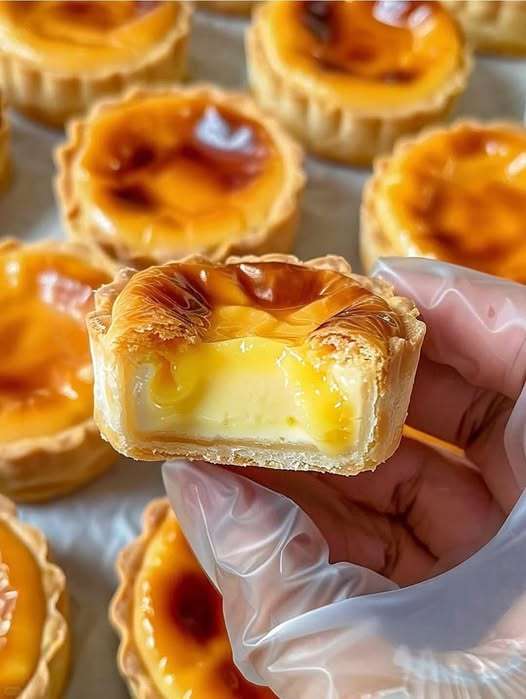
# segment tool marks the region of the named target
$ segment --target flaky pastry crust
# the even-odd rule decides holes
[[[0,456],[0,491],[18,502],[41,502],[72,492],[100,475],[108,469],[116,459],[116,454],[101,436],[92,416],[80,423],[53,435],[24,439],[2,445]],[[79,245],[48,240],[34,244],[34,248],[76,253],[86,259],[86,249]],[[20,242],[13,240],[0,241],[0,254],[22,247]]]
[[[179,2],[181,8],[176,22],[161,43],[144,54],[140,62],[128,67],[106,69],[82,75],[69,72],[66,64],[62,73],[45,69],[42,65],[28,62],[17,56],[0,49],[0,85],[11,105],[31,118],[52,126],[61,127],[72,117],[82,114],[99,99],[121,93],[130,86],[138,84],[160,84],[181,79],[184,75],[192,9],[190,2]]]
[[[314,154],[334,160],[361,166],[368,166],[376,156],[390,151],[397,139],[404,135],[417,132],[425,126],[443,119],[449,112],[458,96],[464,91],[472,68],[471,52],[466,43],[462,49],[457,71],[434,95],[417,104],[357,111],[336,102],[331,103],[317,95],[314,81],[310,91],[304,90],[287,78],[285,67],[278,71],[270,60],[261,37],[261,26],[265,19],[265,2],[254,11],[251,25],[246,34],[247,71],[250,86],[259,104],[275,116]]]
[[[316,470],[352,475],[364,470],[371,470],[390,456],[399,444],[425,329],[424,324],[417,319],[418,311],[410,300],[395,295],[392,287],[380,279],[370,279],[352,273],[350,265],[341,257],[328,256],[304,262],[293,256],[274,254],[261,256],[230,257],[225,263],[280,262],[307,268],[336,271],[351,278],[384,300],[403,329],[403,335],[390,336],[381,350],[364,336],[350,330],[345,320],[336,316],[312,333],[310,342],[331,346],[341,364],[353,360],[359,362],[364,371],[376,371],[374,379],[378,394],[375,410],[374,441],[358,459],[351,461],[344,456],[334,457],[321,453],[316,449],[288,447],[284,445],[247,444],[220,442],[209,444],[180,441],[166,445],[158,443],[144,447],[133,436],[111,426],[120,422],[107,413],[102,401],[95,401],[95,418],[103,434],[118,451],[136,459],[157,460],[178,457],[232,465],[252,465],[293,470]],[[126,352],[146,350],[171,338],[182,337],[190,342],[199,335],[199,319],[173,322],[167,314],[158,309],[149,314],[149,300],[145,294],[141,305],[149,319],[136,333],[136,314],[131,310],[129,328],[123,318],[122,334],[113,335],[110,351],[104,345],[104,338],[112,324],[112,310],[118,296],[136,272],[122,269],[113,283],[98,290],[95,297],[96,309],[87,320],[95,366],[103,367],[108,350],[119,372]],[[117,375],[112,377],[112,391],[119,391]],[[187,258],[181,262],[205,261],[201,256]],[[103,394],[102,386],[97,387],[98,372],[96,368],[96,394]]]
[[[0,521],[6,525],[14,536],[18,538],[31,553],[41,572],[42,586],[47,605],[47,611],[42,634],[40,658],[32,676],[20,695],[27,699],[58,699],[62,694],[67,678],[70,661],[70,635],[68,627],[68,598],[65,575],[57,566],[50,562],[48,555],[48,544],[43,534],[37,529],[19,520],[12,502],[0,495]]]

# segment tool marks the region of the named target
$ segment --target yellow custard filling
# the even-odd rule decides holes
[[[148,546],[134,585],[133,618],[134,638],[146,669],[162,697],[166,699],[267,699],[275,697],[270,690],[252,685],[245,680],[233,664],[229,642],[223,620],[221,598],[201,569],[183,536],[174,516],[170,513],[164,520]]]
[[[35,670],[41,651],[41,641],[46,613],[46,604],[42,585],[40,569],[30,552],[21,540],[13,533],[8,525],[0,521],[0,555],[2,563],[7,567],[10,587],[17,592],[16,601],[9,630],[4,638],[5,642],[0,644],[0,697],[14,697],[19,696]]]
[[[364,110],[381,106],[388,107],[415,104],[439,92],[459,67],[462,50],[462,39],[452,18],[440,4],[423,0],[378,1],[350,0],[327,2],[292,1],[268,2],[262,12],[258,29],[270,61],[277,71],[286,71],[287,79],[297,82],[305,90],[315,92],[333,102]]]
[[[91,73],[101,69],[116,69],[123,66],[131,66],[143,60],[145,52],[154,50],[172,28],[177,20],[180,9],[179,2],[156,0],[124,0],[104,1],[64,0],[18,1],[8,0],[0,3],[0,43],[2,50],[49,70],[59,72]]]
[[[28,247],[0,252],[0,304],[3,310],[0,316],[0,444],[55,434],[88,418],[92,413],[92,376],[90,355],[84,319],[86,312],[92,308],[92,290],[108,280],[106,276],[72,255]]]
[[[526,245],[525,226],[526,204],[526,130],[520,127],[462,124],[448,131],[431,134],[392,158],[378,183],[376,205],[382,229],[391,240],[398,240],[401,253],[435,257],[526,283]]]
[[[194,96],[173,94],[140,98],[105,111],[86,125],[85,145],[76,162],[76,182],[86,224],[95,227],[101,236],[117,246],[127,248],[137,256],[143,255],[162,260],[174,258],[198,251],[211,251],[229,241],[236,241],[256,231],[272,217],[277,198],[284,184],[284,162],[271,134],[260,124],[235,110]]]

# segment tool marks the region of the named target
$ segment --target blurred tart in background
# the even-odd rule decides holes
[[[70,124],[67,142],[57,152],[58,176],[56,186],[69,237],[90,245],[96,255],[110,268],[122,264],[144,267],[194,253],[203,253],[214,259],[222,259],[232,252],[289,251],[293,245],[297,225],[299,196],[304,184],[301,149],[274,120],[264,115],[248,96],[204,86],[161,90],[133,90],[122,99],[100,103],[84,120]]]
[[[294,1],[267,2],[257,8],[247,35],[247,60],[250,85],[259,104],[280,119],[313,153],[339,161],[367,165],[377,154],[389,151],[399,136],[416,131],[446,115],[456,98],[465,88],[471,65],[470,55],[457,22],[439,3],[419,0],[335,1]]]
[[[482,52],[522,56],[526,55],[526,2],[522,0],[442,0],[449,10],[454,14],[463,27],[468,39],[476,49]]]
[[[44,500],[71,491],[100,474],[113,462],[116,453],[103,441],[93,420],[93,377],[84,315],[92,308],[93,289],[108,281],[107,275],[88,261],[87,250],[69,244],[50,241],[24,246],[8,239],[0,244],[0,304],[2,308],[0,319],[0,492],[24,502]]]
[[[4,189],[8,182],[10,174],[9,138],[9,128],[5,108],[5,104],[3,100],[2,94],[0,91],[0,190]]]
[[[0,86],[11,105],[35,119],[57,126],[64,124],[71,116],[83,113],[94,101],[102,96],[118,94],[131,85],[146,81],[150,85],[180,80],[184,71],[191,10],[189,3],[163,0],[127,0],[111,1],[57,0],[24,2],[5,0],[0,3]]]
[[[199,6],[204,9],[211,12],[244,16],[249,15],[256,4],[256,0],[199,0]]]
[[[120,584],[111,605],[110,618],[121,640],[118,656],[119,669],[129,688],[130,695],[138,699],[241,699],[276,699],[269,689],[253,685],[244,679],[233,663],[232,653],[223,618],[221,597],[201,568],[184,537],[167,499],[160,499],[152,502],[145,511],[142,535],[120,553],[117,565]]]
[[[14,504],[0,495],[0,697],[36,699],[57,699],[62,695],[67,677],[70,659],[70,642],[67,618],[68,602],[65,577],[62,571],[49,561],[47,543],[42,533],[17,518]]]
[[[526,209],[526,128],[519,124],[461,121],[450,127],[431,130],[412,140],[403,140],[389,157],[379,159],[375,164],[373,176],[365,186],[361,216],[361,255],[365,268],[369,270],[379,256],[398,255],[436,258],[525,283],[526,279],[526,238],[525,231]]]

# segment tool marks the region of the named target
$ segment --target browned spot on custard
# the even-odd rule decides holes
[[[156,205],[156,201],[153,195],[150,191],[140,184],[131,184],[111,189],[111,195],[118,201],[123,204],[143,209],[153,209]]]
[[[194,641],[204,645],[219,635],[222,631],[222,604],[221,597],[202,572],[186,572],[176,578],[172,587],[169,592],[168,604],[169,617],[180,632],[186,635]]]
[[[144,168],[152,164],[156,157],[155,149],[143,139],[139,139],[130,133],[125,131],[120,138],[116,137],[111,145],[111,150],[109,155],[108,164],[109,173],[114,173],[120,175],[124,175],[136,170]]]

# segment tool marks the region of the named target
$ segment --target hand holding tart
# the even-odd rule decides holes
[[[389,284],[354,275],[343,258],[329,257],[303,263],[291,256],[272,256],[232,258],[218,265],[198,256],[137,272],[123,271],[113,283],[96,293],[96,311],[87,318],[95,373],[95,417],[103,435],[123,454],[147,460],[182,457],[232,465],[254,465],[289,469],[330,471],[346,475],[373,468],[393,453],[400,439],[424,331],[411,301],[395,296]]]
[[[401,141],[390,157],[379,159],[375,164],[374,173],[364,190],[361,220],[361,254],[365,268],[371,268],[377,258],[383,255],[400,255],[436,258],[526,283],[526,242],[525,233],[526,197],[526,129],[519,124],[503,123],[480,123],[468,121],[455,123],[452,127],[431,130],[412,140]]]
[[[102,96],[119,94],[125,88],[137,83],[157,84],[180,79],[184,70],[191,9],[188,3],[169,0],[87,0],[56,0],[24,2],[4,0],[0,3],[0,86],[11,104],[30,116],[55,126],[62,125],[72,116],[82,113],[96,100]]]
[[[91,307],[93,289],[107,281],[107,275],[86,260],[86,251],[70,244],[61,244],[50,241],[24,247],[15,241],[4,241],[0,246],[0,298],[2,309],[0,320],[0,491],[22,501],[44,500],[70,491],[98,475],[112,463],[116,455],[101,438],[93,420],[92,373],[84,316]]]
[[[244,679],[233,663],[231,650],[223,619],[221,598],[197,562],[166,499],[152,501],[144,513],[144,531],[138,539],[121,552],[117,565],[120,584],[111,605],[110,618],[121,638],[118,659],[119,668],[134,698],[143,699],[276,699],[269,689],[253,685]]]
[[[66,618],[67,606],[67,596],[65,576],[59,568],[49,562],[46,539],[38,530],[18,520],[14,507],[7,499],[0,496],[0,697],[20,697],[24,699],[58,699],[62,694],[67,677],[70,652],[69,632]]]
[[[290,251],[294,240],[298,213],[298,198],[304,184],[301,150],[274,120],[264,116],[249,97],[206,86],[132,91],[121,100],[102,103],[93,110],[86,120],[71,123],[68,142],[57,152],[58,169],[57,189],[70,237],[88,244],[109,268],[121,264],[143,267],[196,253],[206,254],[214,259],[223,259],[231,252]]]
[[[257,8],[247,35],[247,54],[249,81],[258,103],[277,117],[315,154],[349,163],[368,164],[376,154],[389,151],[399,135],[415,132],[425,125],[442,118],[466,84],[471,65],[470,56],[459,28],[450,14],[436,2],[404,0],[400,2],[348,0],[329,2],[300,1],[268,2]]]

